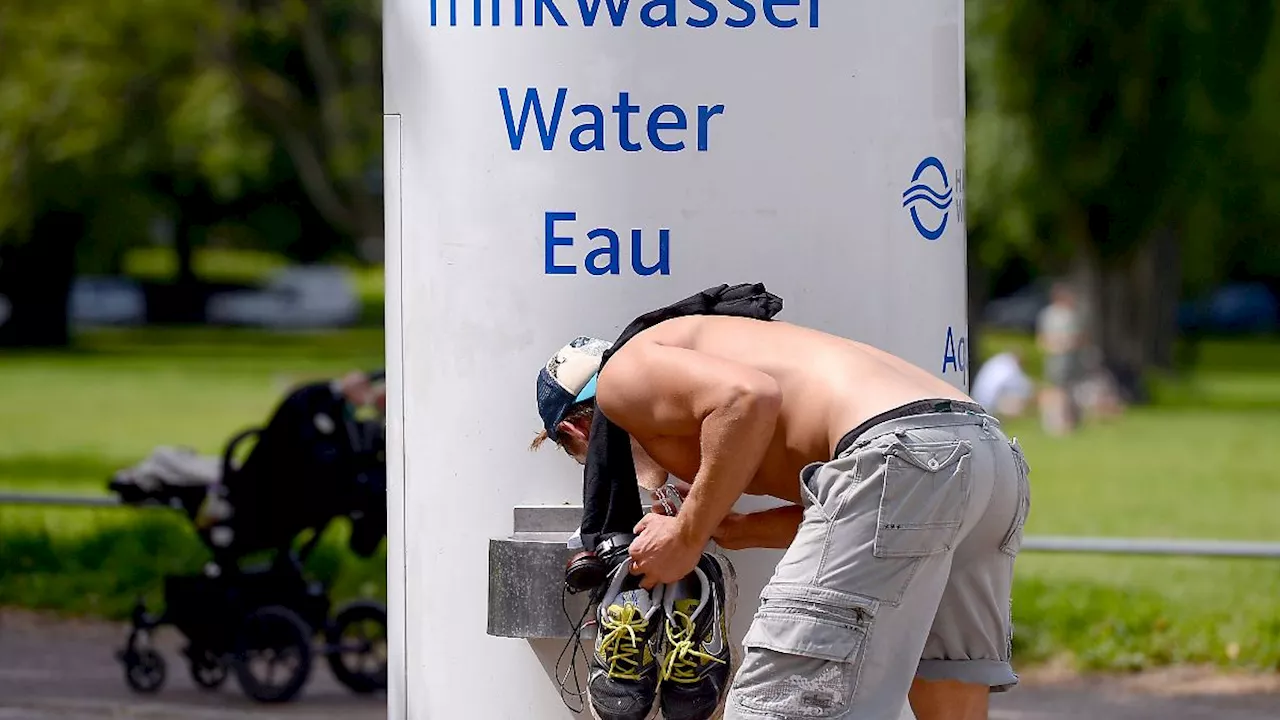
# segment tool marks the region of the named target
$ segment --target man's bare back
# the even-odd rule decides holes
[[[931,374],[896,357],[865,344],[780,321],[762,321],[730,316],[695,316],[671,319],[640,333],[619,350],[600,377],[604,386],[608,373],[627,372],[629,358],[643,356],[646,346],[681,348],[751,368],[773,378],[781,395],[776,425],[757,470],[744,491],[748,495],[769,495],[793,503],[799,503],[798,473],[808,463],[828,460],[841,437],[864,421],[883,412],[923,398],[970,400],[965,394]],[[688,483],[693,483],[702,463],[699,427],[655,421],[621,424],[643,450],[661,469]],[[659,403],[666,389],[658,383],[646,385],[654,397],[631,399]]]

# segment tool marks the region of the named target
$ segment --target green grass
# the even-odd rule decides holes
[[[1275,516],[1280,506],[1280,453],[1274,439],[1280,436],[1280,412],[1144,409],[1110,425],[1089,428],[1073,438],[1049,438],[1023,422],[1010,425],[1025,446],[1032,466],[1033,507],[1028,534],[1118,537],[1237,539],[1280,542]],[[1280,561],[1040,554],[1029,552],[1019,558],[1014,606],[1018,625],[1017,645],[1024,662],[1066,653],[1091,669],[1118,669],[1176,662],[1209,662],[1251,667],[1280,668]]]
[[[1152,383],[1155,405],[1131,410],[1121,419],[1087,426],[1075,436],[1048,438],[1029,418],[1006,423],[1026,448],[1032,469],[1033,506],[1027,533],[1044,535],[1280,541],[1280,398],[1280,341],[1205,341],[1195,371],[1185,378],[1155,376]],[[1176,663],[1209,663],[1248,668],[1280,668],[1280,561],[1043,554],[1028,552],[1019,558],[1014,602],[1018,658],[1025,663],[1063,656],[1088,669],[1121,670]],[[1015,347],[1027,352],[1032,370],[1040,366],[1027,338],[997,335],[986,338],[988,353]]]
[[[0,488],[101,492],[111,471],[140,460],[157,444],[180,444],[215,453],[236,430],[264,420],[290,383],[382,363],[383,335],[378,329],[293,335],[205,330],[94,331],[71,353],[0,356],[0,416]],[[1031,419],[1007,423],[1026,448],[1033,471],[1032,534],[1280,540],[1280,346],[1280,342],[1208,342],[1201,350],[1201,367],[1188,378],[1158,378],[1154,386],[1159,403],[1064,439],[1046,437]],[[1065,655],[1087,668],[1119,669],[1179,662],[1207,662],[1246,667],[1280,668],[1280,561],[1050,555],[1027,552],[1019,560],[1015,599],[1017,660],[1023,665]],[[159,511],[0,508],[0,603],[123,618],[139,593],[154,602],[162,575],[197,571],[206,554],[178,514]],[[311,565],[318,577],[335,584],[335,597],[385,596],[385,553],[360,561],[344,548],[345,525],[331,529]],[[983,338],[987,352],[1028,344],[1025,338],[997,335]]]
[[[198,573],[210,556],[178,513],[156,510],[114,509],[95,510],[51,508],[34,510],[0,507],[0,605],[47,609],[121,620],[127,618],[137,598],[144,598],[152,611],[162,609],[162,586],[164,575]],[[368,560],[356,556],[345,547],[348,525],[341,523],[333,525],[306,564],[309,575],[329,585],[335,603],[358,597],[385,599],[386,593],[386,543]]]
[[[256,250],[217,248],[198,248],[193,254],[193,268],[197,277],[213,282],[252,283],[265,281],[270,275],[286,267],[289,262],[280,255]],[[123,269],[125,274],[133,278],[162,281],[176,276],[177,258],[171,250],[161,247],[143,247],[130,250],[126,255]],[[384,277],[382,266],[367,266],[348,263],[358,293],[363,300],[381,303],[383,297]]]
[[[0,359],[0,430],[0,488],[102,494],[113,471],[140,461],[158,444],[185,445],[207,453],[218,453],[233,433],[264,421],[292,383],[383,365],[383,333],[371,330],[318,333],[278,334],[239,330],[115,330],[88,333],[71,353],[9,355]],[[126,617],[135,596],[143,593],[154,603],[163,574],[198,571],[208,555],[178,512],[122,509],[97,510],[0,506],[0,604],[54,609],[119,618]],[[335,583],[335,596],[385,595],[385,550],[369,560],[359,560],[344,550],[346,526],[338,523],[329,532],[309,565],[318,578]]]
[[[383,333],[374,329],[332,333],[275,334],[248,330],[101,331],[87,334],[73,353],[0,356],[0,425],[0,486],[102,490],[111,472],[140,460],[158,444],[184,445],[215,454],[236,431],[264,421],[291,384],[318,377],[331,377],[349,370],[379,367],[383,365]]]
[[[193,255],[193,268],[197,277],[207,282],[245,284],[260,284],[266,282],[273,274],[287,266],[288,260],[279,255],[257,250],[218,248],[197,248]],[[344,263],[349,270],[356,294],[362,306],[361,325],[380,328],[384,316],[384,290],[385,280],[383,267]],[[122,273],[137,280],[167,282],[176,276],[177,257],[170,249],[162,247],[142,247],[132,249],[126,254]]]
[[[258,282],[264,280],[271,274],[287,266],[287,259],[277,254],[257,250],[218,248],[198,248],[193,252],[192,263],[196,276],[210,282]],[[177,257],[171,249],[163,247],[140,247],[131,249],[126,253],[123,270],[126,275],[134,278],[161,281],[176,277]]]

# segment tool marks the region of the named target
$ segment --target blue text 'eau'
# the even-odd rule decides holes
[[[578,215],[573,212],[546,212],[545,217],[545,275],[572,275],[578,272],[578,265],[563,263],[570,256],[578,256],[569,249],[574,247],[576,238],[573,234],[557,235],[558,232],[572,232],[568,229],[558,230],[557,223],[566,224],[576,221]],[[586,237],[595,247],[582,258],[582,266],[588,274],[596,276],[607,275],[621,275],[623,268],[622,240],[618,232],[606,227],[598,227],[584,233]],[[658,231],[656,243],[656,261],[651,265],[645,265],[645,233],[639,229],[631,229],[629,241],[629,258],[631,271],[640,276],[670,275],[670,229],[662,229]],[[557,248],[567,249],[557,257]]]
[[[777,28],[819,27],[819,0],[430,0],[430,26],[516,26],[594,27],[598,24],[608,27],[623,27],[638,22],[649,28],[676,27],[683,26],[700,29],[721,25],[736,29],[747,28],[762,22]]]
[[[637,123],[638,128],[633,129],[631,117],[642,113],[642,107],[632,103],[628,92],[621,91],[617,103],[608,108],[590,103],[577,104],[571,111],[577,121],[572,130],[568,131],[568,143],[577,152],[604,151],[611,139],[625,152],[639,152],[644,146],[635,138],[647,136],[650,145],[661,152],[680,152],[687,148],[686,138],[693,140],[699,153],[708,151],[710,120],[725,111],[724,105],[700,105],[692,112],[673,104],[660,104],[648,112],[647,118]],[[531,116],[537,127],[538,138],[544,151],[552,151],[558,139],[568,92],[567,88],[558,88],[553,105],[548,98],[546,104],[536,87],[526,89],[517,122],[509,88],[498,89],[512,151],[521,151]],[[606,111],[613,116],[611,123],[606,120]],[[606,130],[606,125],[612,126],[611,132]]]

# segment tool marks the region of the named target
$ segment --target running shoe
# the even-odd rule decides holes
[[[711,720],[720,717],[734,668],[734,656],[729,634],[729,624],[736,602],[736,574],[731,562],[725,556],[709,552],[704,554],[693,571],[681,581],[667,585],[664,591],[664,653],[661,677],[661,709],[664,720]]]
[[[656,698],[659,681],[658,657],[662,635],[662,585],[651,591],[640,588],[640,577],[630,574],[631,560],[628,556],[615,567],[611,581],[597,608],[597,633],[594,648],[588,663],[588,693],[593,716],[598,720],[646,720],[656,714]]]

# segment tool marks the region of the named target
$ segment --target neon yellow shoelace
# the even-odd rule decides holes
[[[640,680],[640,656],[642,647],[639,637],[647,628],[648,622],[635,605],[628,604],[620,607],[616,605],[610,606],[602,623],[603,629],[608,631],[601,640],[601,651],[609,663],[609,676],[616,679],[633,680]]]
[[[725,661],[694,648],[695,641],[693,620],[690,614],[673,610],[670,621],[666,625],[666,635],[669,645],[669,651],[665,659],[661,679],[682,683],[691,683],[697,680],[696,672],[702,661],[724,662]]]

